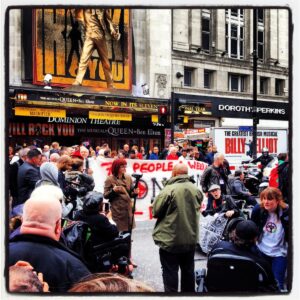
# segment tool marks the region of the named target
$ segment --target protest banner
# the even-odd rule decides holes
[[[134,173],[142,173],[143,177],[140,181],[139,186],[140,192],[137,199],[136,210],[137,215],[141,215],[143,219],[148,219],[152,216],[149,212],[149,207],[154,199],[163,187],[163,182],[171,177],[171,173],[174,166],[179,163],[187,164],[188,168],[188,174],[193,177],[197,186],[201,189],[200,185],[200,181],[203,171],[207,168],[207,164],[203,162],[191,160],[135,160],[127,159],[127,164],[126,173],[130,175]],[[95,190],[101,192],[104,190],[104,183],[108,175],[111,175],[111,167],[113,159],[99,158],[91,161],[91,167],[93,170],[93,175],[95,182]]]

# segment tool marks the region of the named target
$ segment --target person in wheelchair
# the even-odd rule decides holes
[[[76,212],[74,219],[77,220],[82,221],[88,224],[91,231],[90,241],[92,245],[96,245],[111,241],[115,239],[119,234],[119,232],[116,226],[111,219],[110,221],[108,216],[103,208],[103,193],[92,191],[88,192],[84,199],[83,205],[83,209]]]
[[[238,199],[245,200],[247,205],[254,206],[258,203],[257,202],[255,198],[249,191],[245,186],[244,182],[244,178],[245,176],[243,172],[239,170],[238,170],[236,171],[235,172],[234,177],[232,181],[230,181],[230,185],[231,195],[232,195],[234,199]]]
[[[83,209],[76,212],[74,220],[85,222],[88,226],[89,230],[88,231],[87,243],[85,253],[85,257],[90,267],[91,271],[103,271],[97,262],[97,260],[101,259],[101,264],[104,256],[109,253],[109,259],[107,256],[107,262],[113,263],[117,262],[120,257],[128,257],[129,246],[125,240],[119,239],[119,232],[116,225],[114,223],[109,212],[107,213],[103,208],[103,193],[92,191],[85,196],[83,204]]]
[[[230,241],[220,241],[214,246],[209,255],[207,265],[207,275],[205,279],[205,284],[207,291],[224,292],[228,291],[235,292],[247,291],[258,292],[278,292],[279,290],[273,274],[271,266],[257,247],[256,242],[259,235],[259,230],[255,223],[250,220],[241,220],[234,223],[235,229],[231,228]]]
[[[206,209],[201,213],[204,217],[208,215],[213,215],[221,213],[225,213],[225,217],[229,219],[233,218],[238,217],[242,214],[241,213],[238,207],[233,198],[229,195],[223,195],[221,191],[221,187],[218,185],[214,184],[209,187],[208,192],[209,192],[213,199],[212,201],[208,202]]]

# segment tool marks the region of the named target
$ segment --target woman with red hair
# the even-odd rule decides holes
[[[108,176],[105,181],[104,186],[104,198],[109,199],[111,206],[112,217],[116,224],[119,231],[126,232],[135,227],[135,223],[132,217],[132,202],[131,198],[139,193],[138,189],[133,190],[133,184],[132,179],[130,175],[126,174],[126,169],[127,163],[125,159],[115,159],[112,164],[112,175]]]
[[[287,268],[287,254],[289,230],[289,216],[288,205],[283,201],[282,192],[277,188],[269,187],[260,193],[260,199],[261,203],[256,205],[253,209],[251,219],[255,222],[259,229],[260,233],[258,240],[257,245],[260,250],[267,258],[271,263],[274,276],[277,281],[281,291],[285,291],[285,276]]]

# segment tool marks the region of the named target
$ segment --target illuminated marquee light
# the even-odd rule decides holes
[[[59,109],[55,109],[37,108],[19,107],[15,107],[15,115],[18,116],[38,117],[54,117],[65,118],[66,116],[66,110]]]
[[[111,120],[130,121],[132,121],[132,114],[122,113],[101,112],[97,111],[89,111],[89,119],[94,119]]]

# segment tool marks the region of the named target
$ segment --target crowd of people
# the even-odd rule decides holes
[[[71,147],[62,147],[54,141],[51,146],[45,145],[41,148],[36,145],[9,150],[9,196],[10,233],[9,240],[9,289],[13,292],[122,292],[126,291],[149,292],[154,291],[146,285],[116,274],[113,266],[110,273],[99,273],[93,261],[89,263],[77,252],[64,243],[64,221],[84,222],[89,225],[91,247],[113,240],[120,234],[132,233],[135,223],[131,200],[137,196],[140,190],[134,184],[131,176],[126,173],[126,159],[173,160],[196,160],[205,162],[209,165],[202,174],[200,183],[202,191],[197,187],[193,178],[188,175],[188,168],[186,164],[175,164],[170,179],[166,181],[163,188],[154,201],[152,209],[156,222],[153,232],[153,240],[158,246],[165,292],[177,292],[179,283],[178,270],[181,271],[181,292],[191,293],[195,291],[194,255],[199,238],[199,219],[222,214],[229,221],[238,219],[228,239],[217,243],[209,254],[208,259],[218,252],[244,255],[262,263],[269,278],[264,284],[264,290],[273,291],[287,291],[286,282],[289,230],[288,158],[287,154],[278,154],[278,165],[270,178],[270,186],[262,192],[259,197],[251,194],[244,184],[244,173],[237,169],[233,175],[224,154],[218,152],[216,146],[211,146],[205,154],[196,147],[181,147],[171,144],[168,148],[160,150],[156,145],[147,155],[142,147],[139,151],[137,146],[130,147],[126,144],[119,151],[112,151],[107,144],[93,148],[82,145],[75,145]],[[95,186],[91,161],[98,157],[113,158],[111,173],[105,180],[103,193],[93,191]],[[136,266],[132,259],[131,238],[128,247],[122,250],[128,258],[129,275]],[[264,163],[269,160],[269,152],[265,150],[261,157],[253,161]],[[206,209],[200,211],[205,194],[207,201]],[[248,207],[249,216],[244,214],[242,207]],[[110,210],[105,205],[105,200],[109,202]]]

